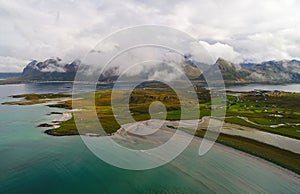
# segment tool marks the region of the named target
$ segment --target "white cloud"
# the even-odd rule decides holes
[[[206,49],[213,59],[215,61],[220,57],[227,60],[234,62],[238,59],[237,58],[240,54],[234,50],[235,49],[227,44],[223,44],[219,42],[212,44],[210,44],[204,41],[200,41],[199,43]]]
[[[300,2],[295,0],[276,1],[272,0],[233,0],[229,1],[221,0],[209,0],[165,1],[157,0],[149,1],[131,0],[125,1],[109,0],[99,1],[95,0],[81,1],[77,0],[61,1],[53,0],[45,1],[30,0],[26,1],[1,1],[0,8],[0,56],[14,58],[20,60],[28,60],[32,59],[43,60],[50,57],[60,57],[67,61],[82,57],[89,51],[103,38],[113,32],[122,28],[143,24],[150,24],[167,25],[184,31],[203,41],[210,42],[210,48],[223,57],[235,60],[248,60],[259,61],[271,59],[294,58],[300,58],[299,39],[300,30],[297,26],[300,22]],[[7,71],[11,69],[22,69],[22,65],[15,63],[13,68],[7,65],[0,67],[0,71]]]

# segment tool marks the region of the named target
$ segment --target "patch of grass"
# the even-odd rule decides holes
[[[10,97],[17,98],[24,98],[26,100],[32,100],[45,99],[62,98],[72,97],[73,96],[69,94],[55,93],[48,93],[44,94],[28,94],[14,95]]]
[[[62,102],[55,104],[50,104],[46,106],[50,107],[57,108],[72,109],[72,101],[70,100]]]
[[[65,121],[61,123],[59,128],[46,130],[45,133],[49,134],[50,135],[58,136],[75,135],[79,135],[76,125],[74,121],[74,117],[73,117],[69,120]]]
[[[50,102],[60,98],[64,98],[71,97],[71,95],[67,94],[63,94],[57,93],[59,94],[54,93],[50,93],[48,94],[28,94],[14,95],[10,97],[15,98],[22,98],[25,100],[7,102],[2,103],[2,104],[7,105],[29,105],[40,104]]]
[[[31,100],[19,101],[15,101],[1,103],[4,105],[32,105],[46,103],[52,101],[50,100],[40,99],[34,99],[36,100]]]
[[[228,100],[227,117],[233,117],[240,116],[248,118],[253,124],[245,121],[239,118],[226,118],[225,121],[262,130],[269,132],[278,134],[293,138],[300,139],[300,132],[299,134],[300,126],[296,123],[300,123],[300,115],[298,114],[300,111],[300,95],[296,93],[280,92],[256,91],[252,92],[239,92],[240,95],[238,99],[233,96],[227,96]],[[285,124],[285,126],[275,127],[277,128],[269,127],[272,125],[276,125],[278,124]]]

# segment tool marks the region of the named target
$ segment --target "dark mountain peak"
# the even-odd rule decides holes
[[[295,63],[300,63],[300,61],[295,59],[293,59],[288,62]]]
[[[300,80],[300,62],[296,60],[268,60],[270,61],[266,61],[259,63],[242,63],[239,65],[243,68],[248,69],[251,73],[248,78],[249,79],[258,82],[268,82],[272,83],[276,82],[280,83],[293,82],[299,82]]]
[[[226,60],[220,57],[219,57],[216,62],[217,64],[227,62]]]
[[[75,59],[75,60],[69,63],[63,63],[61,59],[59,58],[50,58],[41,62],[41,61],[34,60],[32,61],[23,69],[22,78],[26,80],[52,81],[73,81],[81,63],[80,59]],[[104,72],[103,73],[98,80],[103,81],[111,81],[116,79],[118,71],[117,67],[113,68],[110,68]],[[85,70],[89,71],[89,67],[83,65]]]
[[[65,65],[65,68],[66,72],[76,72],[79,67],[81,63],[82,62],[78,59],[75,59],[74,61],[70,63]]]
[[[215,64],[218,65],[219,69],[222,71],[235,71],[241,69],[241,67],[237,64],[232,63],[222,58],[218,58]]]
[[[32,61],[23,69],[22,76],[24,78],[32,80],[56,80],[60,81],[65,80],[73,80],[75,76],[75,74],[79,66],[80,62],[79,60],[76,60],[70,63],[63,63],[61,59],[59,58],[50,58],[43,61],[39,61],[35,60]]]
[[[243,69],[237,64],[232,63],[222,58],[218,58],[216,61],[216,62],[213,67],[208,71],[215,71],[216,69],[216,67],[220,70],[224,80],[226,81],[239,82],[243,82],[245,81],[245,77],[249,75],[249,73],[247,70]]]

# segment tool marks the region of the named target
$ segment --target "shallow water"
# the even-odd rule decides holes
[[[110,166],[93,155],[78,136],[68,137],[53,137],[42,133],[43,129],[34,127],[39,124],[59,117],[59,115],[46,116],[49,112],[58,110],[41,105],[19,106],[8,106],[0,105],[0,193],[64,193],[68,192],[77,193],[89,192],[100,193],[154,193],[161,192],[165,193],[228,192],[270,192],[277,193],[296,192],[300,191],[300,179],[288,179],[286,175],[282,177],[280,169],[276,174],[277,167],[271,170],[258,161],[254,162],[246,157],[241,157],[235,152],[215,146],[209,153],[201,157],[196,154],[199,144],[198,140],[194,141],[184,153],[171,163],[155,169],[143,171],[129,171]],[[51,84],[0,85],[0,102],[12,100],[8,95],[26,93],[65,92],[70,92],[69,84],[58,84]],[[126,159],[118,154],[120,160]],[[105,150],[109,152],[109,147]]]

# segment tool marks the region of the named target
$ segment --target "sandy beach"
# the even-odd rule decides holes
[[[124,141],[136,144],[144,143],[149,145],[149,144],[157,146],[162,144],[166,141],[175,133],[175,130],[166,126],[173,125],[177,123],[177,121],[174,122],[170,121],[166,121],[161,128],[161,129],[150,135],[142,136],[144,135],[137,135],[133,133],[133,129],[131,127],[129,132],[124,129],[128,127],[133,124],[127,124],[113,135],[113,138],[117,139],[124,143]],[[236,157],[240,157],[246,160],[256,164],[262,166],[269,171],[273,173],[277,176],[282,176],[293,181],[298,184],[300,184],[300,176],[297,174],[291,171],[281,167],[273,163],[267,161],[263,159],[249,154],[218,143],[214,143],[213,149],[226,153],[234,155]],[[194,137],[190,145],[190,149],[196,151],[195,155],[203,138]],[[155,120],[144,121],[140,122],[140,124],[150,126],[155,126]],[[184,122],[187,124],[188,126],[188,122]],[[268,137],[272,138],[273,136]],[[138,132],[141,133],[141,131]],[[233,131],[235,130],[230,130]]]
[[[262,165],[265,169],[267,169],[272,172],[280,176],[293,180],[299,184],[300,184],[300,175],[297,174],[293,172],[275,164],[267,161],[263,159],[252,155],[235,149],[218,143],[215,143],[215,148],[223,151],[224,152],[231,153],[237,156],[237,157],[241,157],[258,165]]]
[[[227,123],[224,122],[222,128],[220,132],[225,134],[244,137],[258,141],[264,143],[286,150],[296,153],[300,154],[300,140],[295,139],[276,134],[262,131],[256,129],[235,124]],[[123,127],[123,129],[130,129],[126,131],[137,134],[145,134],[149,133],[149,128],[156,127],[162,123],[160,120],[154,120],[150,121],[143,121],[135,123],[124,124],[117,134],[121,132]],[[209,121],[211,121],[212,130],[214,125],[216,126],[220,125],[221,120],[214,119],[210,117],[203,117],[202,119],[194,120],[185,120],[181,121],[181,127],[188,129],[196,122],[197,122],[200,128],[206,129]],[[165,121],[164,126],[172,126],[175,128],[179,125],[179,121]]]
[[[152,148],[161,145],[168,140],[174,134],[176,130],[169,127],[167,127],[171,124],[176,124],[177,120],[175,123],[171,121],[166,121],[159,130],[154,133],[150,135],[140,135],[142,132],[142,128],[137,129],[139,134],[134,134],[135,131],[129,126],[138,126],[135,124],[127,124],[124,126],[113,135],[113,138],[120,143],[126,145],[133,144],[132,146],[136,145],[142,147],[141,144],[147,145],[144,147]],[[212,149],[226,154],[232,155],[238,158],[243,158],[243,160],[249,161],[253,164],[260,166],[269,171],[273,173],[277,176],[281,176],[294,182],[297,184],[300,184],[300,176],[297,174],[291,171],[281,167],[273,163],[267,161],[263,159],[249,154],[221,144],[215,143]],[[200,143],[202,142],[202,138],[194,137],[191,143],[187,149],[190,153],[193,152],[194,156],[197,155]],[[189,171],[185,173],[193,174],[194,172],[187,167],[180,166],[176,161],[171,163],[176,167],[183,171]],[[140,122],[141,125],[151,126],[155,126],[156,120],[149,120]],[[188,162],[189,158],[192,156],[185,156],[186,152],[183,152],[181,158],[186,161],[181,161],[180,163]],[[189,125],[188,120],[184,124]],[[125,130],[129,128],[128,132]],[[197,178],[197,175],[194,176]],[[187,136],[190,134],[186,134]]]
[[[58,128],[60,127],[60,123],[64,121],[70,120],[72,117],[72,113],[69,111],[65,112],[63,112],[61,117],[58,118],[53,120],[52,123],[54,123],[52,128],[51,126],[52,129]]]
[[[116,132],[112,134],[112,138],[121,144],[128,145],[132,148],[146,150],[163,144],[173,136],[180,121],[164,121],[155,119],[137,122],[125,124]],[[298,140],[274,134],[261,131],[251,128],[228,123],[224,123],[221,132],[225,134],[244,137],[252,139],[278,147],[284,149],[292,151],[296,153],[300,153],[300,141]],[[225,153],[229,153],[237,157],[241,157],[253,163],[261,166],[276,174],[292,180],[298,183],[300,182],[300,176],[293,172],[263,159],[218,143],[214,143],[213,149],[215,149]],[[206,117],[196,120],[183,120],[181,123],[181,127],[188,129],[196,123],[197,123],[199,127],[207,127],[210,117]],[[68,120],[72,118],[72,112],[79,110],[70,110],[62,113],[61,117],[53,120],[53,128],[59,127],[59,123]],[[202,139],[198,137],[194,137],[191,144],[196,154]],[[98,134],[84,134],[85,136],[98,137]],[[210,120],[215,124],[220,121],[216,119]],[[185,134],[189,136],[191,134]]]

